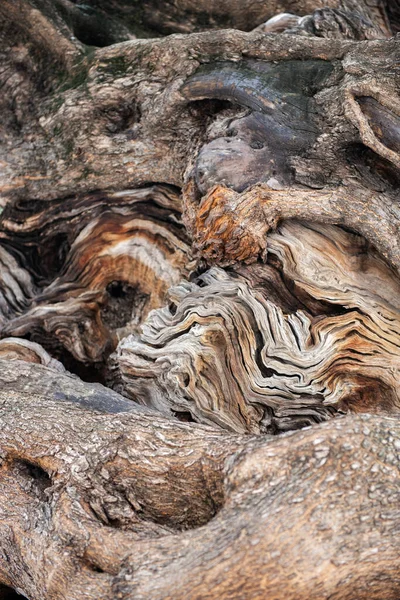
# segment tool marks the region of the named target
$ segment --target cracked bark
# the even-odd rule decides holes
[[[400,271],[398,191],[400,175],[399,41],[396,2],[354,0],[258,2],[144,2],[134,9],[130,1],[4,0],[1,5],[0,326],[0,595],[11,597],[12,589],[30,599],[184,598],[359,599],[396,600],[399,596],[399,423]]]

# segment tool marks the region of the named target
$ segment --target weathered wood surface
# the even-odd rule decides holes
[[[114,358],[118,390],[169,415],[171,411],[182,411],[205,423],[214,423],[237,432],[275,432],[281,429],[298,427],[330,417],[338,410],[400,412],[400,366],[398,352],[400,344],[400,285],[397,276],[361,237],[336,227],[287,221],[274,233],[268,236],[268,257],[271,264],[230,273],[214,268],[201,275],[196,282],[170,289],[168,307],[155,311],[144,325],[141,336],[128,336],[120,344]],[[279,298],[275,281],[280,278],[282,282]],[[275,291],[275,299],[270,292],[271,286]]]
[[[391,37],[399,28],[398,0],[316,0],[159,2],[146,0],[132,10],[132,0],[72,2],[68,0],[2,0],[0,10],[0,544],[0,597],[15,589],[31,600],[185,599],[396,600],[400,597],[399,563],[400,435],[399,426],[400,166],[399,38]]]
[[[99,193],[77,199],[68,199],[54,204],[22,222],[16,222],[17,211],[11,212],[9,218],[4,218],[1,236],[10,246],[10,251],[2,250],[3,281],[2,326],[3,335],[22,336],[29,334],[30,338],[43,343],[58,355],[65,349],[77,360],[86,363],[98,363],[105,359],[121,337],[138,327],[150,310],[162,306],[167,290],[190,273],[188,238],[180,221],[180,199],[175,190],[160,186],[148,188],[107,194]],[[18,266],[13,252],[23,253],[23,264]]]
[[[36,600],[44,598],[119,598],[262,598],[304,600],[324,598],[397,599],[400,587],[398,568],[399,472],[400,431],[398,419],[379,416],[343,417],[321,425],[277,438],[261,436],[239,436],[196,424],[179,422],[135,405],[100,385],[88,384],[41,366],[1,361],[0,467],[0,572],[2,581]]]

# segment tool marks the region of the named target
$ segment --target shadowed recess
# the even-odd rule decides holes
[[[15,590],[2,584],[0,584],[0,600],[28,600],[26,597],[19,593]]]
[[[66,366],[86,379],[102,378],[100,372],[91,374],[88,365],[101,366],[121,337],[137,329],[152,309],[162,306],[169,288],[190,272],[190,256],[187,236],[180,221],[180,197],[174,189],[162,186],[155,186],[151,188],[73,198],[62,203],[62,209],[55,203],[43,210],[37,205],[21,224],[10,210],[3,218],[3,231],[4,247],[0,247],[0,260],[3,265],[3,277],[0,283],[0,323],[2,336],[25,337],[44,346],[55,356],[65,362]],[[8,238],[12,237],[12,248]]]

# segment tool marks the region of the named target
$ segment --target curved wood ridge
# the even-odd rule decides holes
[[[289,311],[270,299],[260,265],[253,274],[250,266],[239,274],[214,268],[199,277],[196,283],[183,283],[169,292],[169,306],[153,313],[144,325],[141,336],[129,336],[121,342],[112,360],[118,369],[118,390],[165,413],[188,412],[199,422],[212,423],[239,432],[273,432],[301,426],[330,417],[338,409],[399,411],[400,284],[396,276],[359,236],[331,226],[287,221],[268,237],[269,261],[276,265],[286,288],[286,300],[296,297],[298,309]],[[326,303],[316,308],[315,300]]]
[[[36,600],[48,596],[72,600],[122,597],[143,600],[241,598],[281,600],[283,591],[288,600],[318,600],[322,597],[396,600],[398,596],[399,515],[398,458],[400,435],[398,419],[378,415],[363,415],[336,419],[317,428],[293,432],[274,439],[267,436],[240,436],[194,423],[182,423],[124,400],[112,391],[36,364],[0,362],[0,444],[2,460],[0,467],[0,580]],[[221,562],[215,563],[215,552],[234,577],[221,576]]]
[[[210,264],[225,266],[231,265],[238,261],[250,263],[266,256],[268,232],[275,229],[282,220],[294,218],[307,220],[310,213],[316,222],[341,225],[361,234],[378,249],[399,274],[400,272],[400,239],[398,233],[400,222],[400,212],[397,206],[392,204],[388,195],[350,184],[345,187],[338,187],[334,190],[310,190],[295,187],[285,190],[273,190],[268,185],[260,184],[252,187],[240,194],[222,185],[216,185],[197,203],[192,184],[187,186],[185,221],[193,239],[193,246],[199,256],[203,258]]]
[[[316,109],[313,98],[334,69],[329,61],[287,61],[276,64],[253,60],[244,60],[239,63],[215,63],[201,67],[184,85],[181,90],[184,97],[191,102],[207,99],[222,99],[250,109],[250,113],[243,117],[230,119],[222,135],[203,146],[197,159],[195,170],[196,182],[201,192],[205,193],[214,183],[225,183],[239,191],[256,182],[270,180],[281,186],[292,181],[289,158],[300,154],[313,145],[318,134],[318,129],[314,116]]]
[[[6,249],[1,247],[3,268],[1,290],[3,295],[2,336],[29,336],[59,354],[64,347],[76,360],[86,363],[101,362],[116,345],[118,337],[136,329],[144,319],[149,311],[162,305],[168,289],[189,273],[189,248],[186,235],[180,223],[180,207],[177,194],[168,188],[157,187],[144,190],[134,190],[63,201],[61,213],[57,205],[36,212],[22,222],[15,221],[12,210],[5,216],[2,234]]]

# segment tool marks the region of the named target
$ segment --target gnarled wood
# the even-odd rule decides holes
[[[397,565],[399,549],[397,526],[399,517],[398,458],[400,435],[397,419],[374,416],[343,418],[275,440],[271,438],[233,435],[202,426],[169,419],[128,402],[101,386],[89,385],[37,365],[1,363],[0,474],[0,574],[3,581],[34,600],[50,597],[72,600],[119,597],[164,599],[240,597],[303,600],[325,597],[396,600],[400,587]]]
[[[221,185],[214,186],[198,205],[193,199],[193,193],[187,196],[186,224],[193,236],[194,246],[200,256],[210,263],[228,266],[236,261],[253,262],[259,257],[265,257],[267,249],[267,235],[269,231],[274,230],[281,220],[294,218],[306,220],[311,212],[316,222],[341,225],[361,234],[376,247],[398,272],[400,271],[400,251],[397,233],[399,225],[399,216],[397,208],[384,193],[373,192],[364,188],[350,186],[329,191],[318,191],[292,188],[284,191],[274,190],[266,185],[260,184],[241,194]]]
[[[294,0],[225,2],[134,0],[3,0],[0,7],[0,413],[0,596],[11,588],[33,600],[183,599],[398,600],[399,596],[399,276],[400,272],[398,190],[400,183],[398,39],[389,37],[398,27],[396,4],[380,0]],[[185,33],[161,39],[162,33]]]
[[[117,370],[118,390],[165,413],[188,412],[199,422],[214,423],[237,432],[272,432],[299,427],[331,417],[337,408],[358,411],[400,411],[400,366],[398,355],[400,340],[399,302],[400,288],[397,277],[361,238],[335,227],[304,224],[289,221],[268,237],[270,261],[278,261],[281,277],[302,308],[295,311],[282,310],[278,300],[271,301],[264,284],[255,290],[248,280],[251,267],[243,277],[214,268],[200,277],[197,283],[183,285],[170,291],[169,306],[153,313],[145,325],[141,336],[129,336],[121,342],[114,358]],[[326,302],[313,316],[308,309],[308,298]]]
[[[43,210],[19,224],[12,211],[4,222],[2,237],[5,242],[11,244],[10,251],[18,252],[19,265],[13,255],[4,253],[4,263],[12,273],[13,279],[4,277],[2,283],[5,311],[2,327],[2,335],[30,336],[59,354],[64,347],[78,362],[95,363],[104,360],[116,345],[118,338],[137,328],[151,309],[160,307],[164,302],[167,290],[189,274],[189,248],[186,235],[180,223],[179,199],[174,190],[160,187],[138,190],[129,190],[119,193],[67,200],[52,210]],[[50,280],[52,268],[58,272],[58,276]]]

